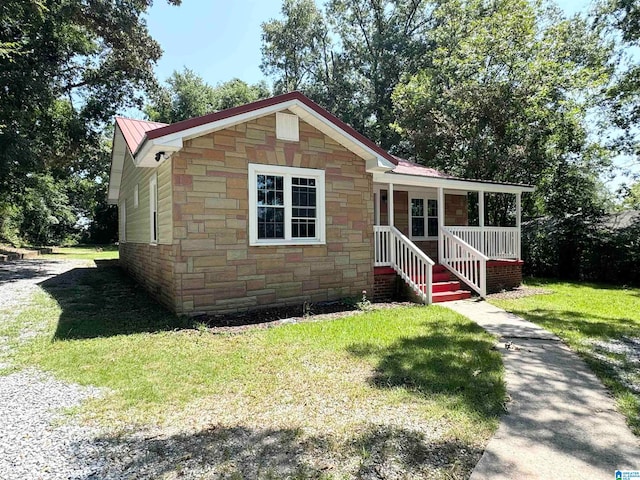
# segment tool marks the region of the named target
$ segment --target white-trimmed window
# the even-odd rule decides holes
[[[139,185],[137,182],[134,187],[134,208],[138,208],[139,204]]]
[[[120,220],[119,243],[126,243],[126,199],[123,199],[120,204],[119,212],[120,216],[119,220]]]
[[[150,244],[157,244],[158,240],[158,203],[157,180],[157,176],[154,174],[149,181],[149,190],[150,212]]]
[[[252,164],[249,164],[249,228],[251,245],[298,244],[325,244],[325,174],[324,170]]]
[[[438,216],[437,200],[435,199],[418,196],[410,196],[409,201],[409,228],[410,238],[418,240],[433,239],[437,239],[438,235]]]

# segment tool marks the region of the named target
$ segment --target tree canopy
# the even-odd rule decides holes
[[[107,0],[5,0],[0,3],[0,159],[0,228],[13,231],[22,222],[12,212],[27,204],[34,188],[58,189],[58,184],[76,180],[79,185],[86,178],[93,189],[102,189],[109,160],[104,154],[105,126],[116,112],[127,107],[142,106],[143,93],[155,85],[153,67],[161,54],[160,45],[149,36],[143,15],[153,0],[126,0],[115,2]],[[55,220],[60,224],[68,219],[66,213]],[[177,6],[181,0],[167,0]]]
[[[392,148],[397,144],[398,136],[389,126],[393,120],[392,92],[404,72],[413,72],[428,59],[428,31],[431,25],[431,3],[421,0],[332,0],[327,3],[325,11],[318,8],[314,0],[284,0],[282,10],[283,19],[273,19],[263,24],[263,72],[274,77],[274,87],[277,93],[294,90],[300,90],[385,148]]]
[[[607,0],[599,6],[599,17],[602,23],[613,29],[618,38],[619,44],[620,58],[618,64],[617,78],[608,91],[608,97],[612,123],[621,130],[621,135],[616,136],[614,145],[621,152],[632,155],[637,159],[640,154],[640,140],[639,136],[640,120],[640,61],[637,52],[640,47],[640,4],[634,0]]]
[[[204,79],[188,68],[184,68],[182,72],[174,71],[166,82],[166,86],[161,86],[156,89],[151,96],[151,100],[145,106],[144,110],[149,120],[167,123],[172,123],[194,117],[248,103],[270,96],[270,91],[265,82],[251,85],[237,78],[221,83],[214,87],[206,83]]]
[[[443,2],[420,0],[330,0],[323,11],[312,0],[284,0],[281,18],[263,24],[263,71],[273,76],[277,90],[299,89],[392,152],[459,176],[500,181],[553,185],[576,181],[579,175],[582,185],[590,184],[588,191],[599,191],[598,172],[609,164],[610,152],[592,138],[588,115],[599,105],[612,74],[613,44],[607,40],[600,25],[581,16],[565,18],[555,6],[526,0],[487,2],[479,0],[451,0]],[[536,202],[542,208],[553,196],[547,195]],[[527,212],[534,213],[535,202],[527,204]]]

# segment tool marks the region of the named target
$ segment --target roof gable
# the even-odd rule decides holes
[[[129,119],[120,117],[116,118],[108,199],[110,203],[116,203],[118,199],[123,163],[127,153],[131,155],[136,166],[154,168],[184,146],[182,142],[277,112],[288,111],[296,115],[301,119],[366,161],[367,171],[379,176],[385,172],[398,175],[408,179],[426,177],[435,182],[447,183],[454,180],[463,181],[426,167],[395,157],[344,122],[299,92],[291,92],[285,94],[261,100],[244,105],[171,124]],[[516,189],[520,191],[531,191],[531,187],[515,186],[508,186],[509,191]],[[386,175],[378,179],[390,178]]]
[[[155,139],[182,132],[187,132],[195,128],[217,123],[226,120],[245,116],[253,112],[257,112],[270,107],[282,105],[284,110],[286,104],[292,101],[299,102],[339,129],[395,165],[397,161],[395,157],[328,111],[318,105],[300,92],[294,91],[225,110],[190,119],[153,129],[146,133],[146,139]],[[295,105],[293,109],[296,114]]]
[[[121,131],[127,146],[132,154],[136,151],[138,147],[142,142],[147,132],[167,126],[169,124],[163,123],[132,119],[121,117],[116,117],[116,125],[119,127]]]
[[[397,162],[393,156],[370,140],[299,92],[292,92],[244,105],[167,125],[151,128],[149,124],[135,124],[137,136],[144,129],[144,136],[132,151],[136,166],[155,167],[159,152],[163,153],[162,158],[167,158],[171,153],[181,149],[184,141],[270,114],[287,110],[313,126],[368,162],[369,168],[391,169]]]

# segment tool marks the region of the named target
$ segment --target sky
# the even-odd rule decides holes
[[[174,70],[181,70],[186,66],[202,77],[208,83],[214,85],[237,77],[249,83],[255,83],[265,78],[259,68],[261,61],[261,24],[273,18],[280,17],[282,0],[183,0],[181,6],[177,7],[170,5],[164,0],[155,0],[153,7],[149,10],[147,18],[148,26],[151,36],[159,42],[164,52],[156,68],[157,77],[162,81],[169,77]],[[591,2],[587,0],[561,0],[557,4],[568,14],[587,10]]]
[[[282,0],[183,0],[182,5],[178,7],[170,5],[164,0],[155,0],[153,7],[148,11],[147,22],[151,36],[160,43],[164,53],[156,68],[157,77],[161,80],[168,78],[174,70],[181,70],[185,66],[191,69],[210,84],[214,85],[237,77],[249,83],[255,83],[265,78],[259,68],[261,61],[261,23],[280,16]]]

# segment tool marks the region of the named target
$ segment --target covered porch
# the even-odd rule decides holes
[[[375,267],[388,267],[401,277],[423,303],[433,303],[433,293],[443,289],[433,285],[443,278],[433,278],[441,270],[446,270],[463,284],[483,297],[504,285],[508,287],[521,280],[521,228],[522,193],[532,191],[530,186],[474,181],[445,176],[434,170],[406,162],[391,172],[374,174],[375,256]],[[502,205],[502,215],[495,214],[496,205]],[[520,279],[511,278],[518,273]]]

